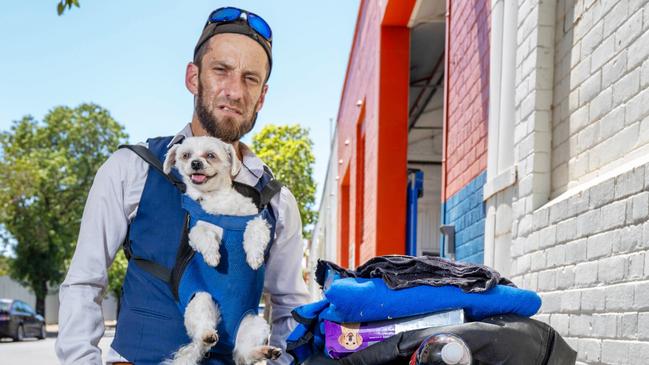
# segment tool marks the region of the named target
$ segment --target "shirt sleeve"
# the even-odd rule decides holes
[[[102,359],[98,343],[104,332],[104,324],[101,303],[106,290],[108,279],[108,268],[112,263],[125,237],[129,220],[135,213],[146,180],[147,168],[144,161],[128,150],[122,149],[114,153],[98,170],[89,193],[82,217],[77,244],[66,278],[60,287],[59,332],[55,347],[57,355],[62,364],[102,364]]]
[[[302,232],[302,224],[296,200],[290,191],[284,187],[276,197],[271,201],[271,205],[277,214],[276,233],[274,243],[270,250],[269,258],[266,266],[265,291],[270,294],[272,311],[271,316],[272,326],[270,344],[282,348],[283,354],[280,358],[274,361],[268,361],[269,365],[290,364],[293,358],[286,353],[286,339],[296,324],[291,315],[291,311],[298,306],[308,303],[311,299],[302,275],[302,266],[304,247]]]

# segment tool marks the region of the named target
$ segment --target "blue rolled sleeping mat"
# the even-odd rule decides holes
[[[479,321],[488,317],[499,315],[512,314],[523,317],[529,317],[537,313],[541,305],[541,299],[535,292],[517,288],[509,281],[493,280],[485,286],[486,281],[482,280],[480,290],[469,291],[475,287],[467,286],[467,281],[462,279],[462,285],[448,285],[434,286],[431,279],[422,284],[425,273],[419,272],[415,275],[418,283],[414,285],[401,285],[403,289],[391,289],[381,275],[363,275],[368,277],[358,277],[328,261],[319,261],[317,278],[324,291],[324,298],[320,301],[295,308],[292,313],[299,324],[287,340],[287,351],[293,355],[299,365],[314,353],[322,353],[324,349],[324,320],[338,323],[359,322],[368,322],[395,319],[456,309],[464,309],[468,321]],[[468,265],[435,258],[434,264],[442,260],[441,264],[447,269],[447,265],[458,265],[463,267]],[[388,259],[397,258],[400,265],[409,259],[416,260],[422,259],[405,256],[387,256]],[[453,283],[453,280],[437,280],[435,284]],[[391,273],[395,277],[399,277],[398,270]],[[376,274],[378,270],[365,270]],[[439,275],[439,271],[435,271],[431,276]],[[483,265],[474,265],[484,269]],[[414,277],[411,270],[409,276]]]

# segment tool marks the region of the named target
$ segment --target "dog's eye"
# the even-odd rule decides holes
[[[182,159],[189,159],[190,155],[188,152],[186,152],[182,154]]]
[[[207,153],[206,157],[209,159],[213,159],[216,158],[215,154],[210,152],[211,153]]]

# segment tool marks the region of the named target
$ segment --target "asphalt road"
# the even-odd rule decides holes
[[[9,339],[4,339],[0,340],[0,364],[40,365],[59,364],[54,348],[56,333],[48,333],[48,337],[44,340],[26,339],[21,342],[13,342]],[[106,336],[103,337],[99,344],[103,354],[105,352],[112,340],[113,332],[107,331]]]

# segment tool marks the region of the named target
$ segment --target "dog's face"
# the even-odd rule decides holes
[[[191,137],[186,139],[180,144],[174,145],[168,152],[164,162],[164,172],[169,174],[173,166],[177,168],[189,190],[193,189],[201,193],[207,193],[231,187],[233,178],[238,172],[241,166],[233,146],[213,137]]]
[[[349,350],[354,350],[358,348],[362,345],[363,341],[362,337],[359,333],[359,324],[348,323],[340,327],[342,332],[338,339],[339,344],[345,348]]]

